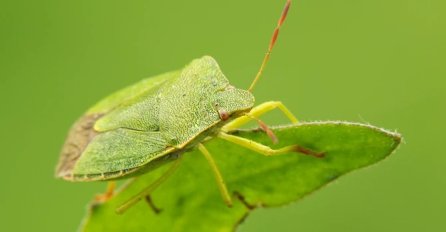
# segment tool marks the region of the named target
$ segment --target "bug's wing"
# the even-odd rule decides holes
[[[136,168],[142,166],[159,157],[171,152],[174,148],[169,148],[166,142],[158,131],[140,131],[122,128],[104,132],[96,132],[92,128],[96,119],[90,116],[83,116],[75,125],[70,133],[61,153],[59,164],[56,170],[56,176],[65,179],[75,181],[88,181],[106,179],[111,179],[122,176],[131,172]]]
[[[161,81],[150,79],[152,84],[150,89],[145,88],[143,93],[137,95],[123,102],[109,111],[108,113],[99,119],[94,126],[94,129],[99,132],[103,132],[113,130],[119,128],[125,128],[142,131],[159,131],[160,119],[159,110],[160,112],[160,103],[163,97],[160,93],[165,85],[171,85],[171,83],[180,78],[181,74],[177,73],[168,75],[169,79],[162,77]],[[131,91],[135,93],[135,90]]]
[[[80,179],[84,178],[89,179],[108,179],[114,176],[121,175],[145,164],[156,158],[161,154],[168,152],[167,145],[160,134],[160,132],[150,132],[138,131],[120,128],[112,131],[101,133],[94,137],[80,157],[69,174],[69,176],[75,179]]]
[[[160,85],[167,81],[179,76],[181,71],[173,71],[153,77],[147,78],[140,81],[132,85],[118,91],[101,100],[87,111],[87,114],[102,114],[108,112],[113,109],[125,103],[133,100],[145,94]]]
[[[94,129],[99,132],[103,132],[113,130],[120,128],[125,128],[142,131],[159,131],[159,114],[160,100],[157,96],[158,88],[160,87],[156,86],[148,92],[123,103],[112,110],[98,120],[94,125]]]
[[[109,137],[122,135],[122,133],[111,132],[107,135],[103,135],[94,129],[96,122],[100,119],[106,116],[115,109],[136,101],[140,98],[147,95],[155,88],[161,85],[165,82],[178,76],[180,72],[176,71],[143,80],[135,84],[121,90],[105,98],[94,106],[72,126],[61,152],[58,164],[56,168],[56,177],[65,177],[74,174],[74,170],[75,166],[79,160],[84,159],[84,152],[89,144],[95,141],[104,141],[104,138]],[[115,145],[108,143],[112,147],[116,147]],[[152,148],[156,147],[156,142],[155,144]],[[132,117],[136,119],[136,115]]]

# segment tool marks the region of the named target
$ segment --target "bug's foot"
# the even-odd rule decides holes
[[[102,194],[97,194],[94,199],[95,201],[95,202],[99,203],[103,203],[107,201],[112,198],[113,194],[114,193],[104,193]]]
[[[323,158],[325,156],[325,152],[316,152],[306,148],[299,146],[298,145],[296,151],[303,154],[311,156],[318,158]]]
[[[155,214],[158,214],[162,212],[162,209],[159,208],[154,204],[150,195],[147,195],[145,198],[145,200],[148,204],[150,208],[154,211]]]
[[[113,181],[109,181],[108,184],[106,191],[102,194],[97,194],[94,199],[95,203],[103,203],[107,201],[113,197],[115,188],[116,187],[116,183]]]
[[[242,194],[238,192],[234,192],[235,197],[241,202],[242,202],[243,206],[244,204],[245,206],[248,210],[252,210],[256,208],[257,208],[257,206],[252,204],[248,203],[245,198]]]
[[[277,137],[274,133],[268,126],[268,125],[259,119],[255,118],[254,118],[257,122],[258,124],[260,129],[267,134],[267,135],[271,140],[274,143],[272,144],[277,144],[279,142]]]

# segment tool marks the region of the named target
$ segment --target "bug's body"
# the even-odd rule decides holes
[[[175,159],[177,155],[194,146],[205,138],[218,132],[220,128],[232,118],[249,111],[254,106],[254,97],[250,92],[232,87],[220,70],[215,60],[208,55],[192,62],[180,72],[173,72],[140,82],[109,97],[100,102],[86,113],[73,127],[64,146],[56,172],[57,176],[74,181],[107,180],[130,176],[136,173],[145,172],[164,162]]]
[[[202,143],[208,137],[217,137],[255,151],[266,156],[286,154],[297,152],[322,158],[323,153],[314,152],[296,144],[277,149],[273,149],[257,142],[229,134],[229,133],[254,119],[273,141],[277,143],[277,137],[258,117],[271,110],[278,108],[289,118],[292,123],[297,123],[297,118],[280,102],[266,102],[254,108],[254,97],[251,93],[268,60],[292,1],[288,0],[276,27],[259,71],[248,90],[238,89],[231,86],[213,58],[206,56],[193,61],[181,71],[169,73],[141,81],[106,98],[92,108],[74,124],[64,145],[56,172],[56,176],[73,181],[110,180],[135,176],[149,171],[169,161],[178,160],[169,169],[154,182],[117,209],[117,213],[122,213],[144,197],[156,212],[160,211],[153,207],[150,196],[151,192],[171,175],[178,166],[181,154],[189,149],[197,147],[207,160],[213,172],[223,199],[228,206],[232,205],[231,195],[215,162],[210,153]],[[101,202],[112,196],[112,183],[109,190],[98,198]]]

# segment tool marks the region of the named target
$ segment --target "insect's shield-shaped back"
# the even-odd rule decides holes
[[[203,137],[202,133],[210,128],[220,124],[221,119],[220,110],[229,115],[236,112],[249,110],[254,104],[254,97],[250,92],[232,87],[220,69],[217,63],[212,57],[205,56],[193,61],[180,72],[172,72],[144,80],[117,92],[99,102],[93,107],[74,125],[62,150],[61,157],[56,172],[56,176],[77,181],[87,181],[120,177],[141,167],[156,159],[169,153],[176,149],[181,149],[196,139]]]

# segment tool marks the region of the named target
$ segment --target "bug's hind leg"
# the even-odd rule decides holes
[[[235,119],[227,124],[223,127],[222,126],[222,131],[227,132],[229,132],[239,128],[254,119],[256,119],[260,116],[264,114],[277,108],[282,111],[289,120],[293,123],[298,123],[298,121],[296,117],[288,110],[282,102],[278,101],[270,101],[261,104],[251,109],[251,111],[245,115]]]
[[[146,197],[150,195],[153,191],[163,183],[175,172],[179,165],[182,158],[181,156],[176,160],[174,162],[165,173],[157,179],[151,184],[147,187],[124,203],[116,209],[116,213],[121,214],[125,212],[128,209],[137,203],[142,199],[146,199]]]
[[[99,194],[95,196],[95,201],[99,203],[101,203],[105,202],[111,198],[114,194],[114,191],[116,187],[116,182],[114,181],[109,181],[107,184],[107,188],[105,192],[103,194]]]
[[[225,203],[228,207],[232,207],[232,201],[230,196],[223,178],[214,160],[209,152],[201,142],[198,146],[199,151],[202,153],[208,162],[213,172],[215,177],[222,197]]]
[[[255,141],[222,132],[218,134],[218,137],[228,141],[244,147],[266,156],[272,156],[291,153],[295,152],[320,158],[324,156],[324,152],[316,152],[303,147],[298,145],[293,145],[287,146],[277,149],[273,149],[265,145],[255,142]]]

